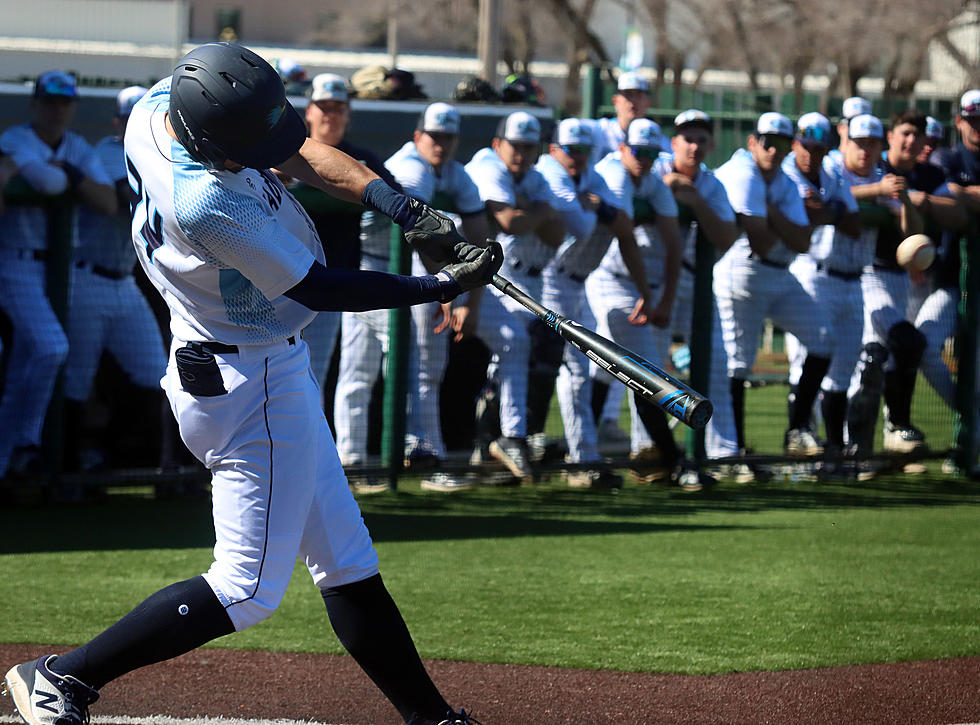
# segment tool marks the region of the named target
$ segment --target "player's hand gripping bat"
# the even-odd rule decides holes
[[[492,279],[493,285],[531,311],[568,342],[643,398],[694,429],[701,429],[706,425],[713,412],[713,406],[710,401],[683,383],[629,350],[587,329],[578,323],[556,313],[540,304],[500,275],[495,274]]]

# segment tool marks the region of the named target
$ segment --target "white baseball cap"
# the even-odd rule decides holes
[[[575,118],[568,118],[562,120],[558,125],[555,134],[555,143],[561,146],[574,145],[583,145],[594,146],[594,139],[591,124],[581,119]]]
[[[617,91],[638,90],[646,92],[649,91],[649,83],[648,79],[637,72],[633,71],[621,73],[617,82]]]
[[[285,81],[305,81],[307,76],[305,69],[297,62],[290,58],[281,58],[276,61],[276,69],[280,76]]]
[[[831,126],[829,120],[824,116],[817,112],[811,112],[805,114],[798,119],[796,138],[805,143],[817,144],[829,148],[831,145]]]
[[[980,116],[980,89],[972,89],[965,92],[962,96],[960,102],[960,108],[959,115],[963,117],[969,117]]]
[[[437,102],[429,105],[420,117],[418,129],[427,133],[459,134],[461,121],[459,113],[455,107],[447,103]]]
[[[627,145],[631,147],[647,147],[659,149],[663,149],[663,139],[661,127],[654,121],[644,118],[639,118],[632,121],[627,129],[626,140]]]
[[[849,123],[848,133],[848,137],[852,139],[869,138],[885,139],[884,129],[881,120],[870,114],[861,114],[851,119]]]
[[[121,117],[125,117],[129,116],[133,108],[149,90],[142,86],[130,86],[121,90],[117,96],[117,116]]]
[[[942,123],[933,117],[931,116],[927,116],[926,121],[926,130],[925,134],[927,138],[940,140],[944,138],[944,129]]]
[[[775,112],[766,112],[759,117],[756,128],[756,135],[780,135],[790,137],[794,137],[794,130],[792,122],[785,115]]]
[[[310,91],[310,99],[312,102],[327,101],[334,101],[349,102],[349,94],[345,80],[342,76],[331,73],[323,73],[314,77]]]
[[[872,106],[870,101],[861,97],[849,97],[843,101],[841,117],[842,115],[842,120],[849,120],[860,115],[870,115],[872,112]]]
[[[709,130],[713,130],[713,124],[712,120],[708,114],[698,109],[688,109],[680,113],[674,118],[673,123],[675,130],[687,125],[695,125],[700,126]]]
[[[525,111],[517,111],[504,118],[499,122],[496,130],[495,137],[514,143],[526,143],[535,144],[540,143],[541,127],[537,118]]]

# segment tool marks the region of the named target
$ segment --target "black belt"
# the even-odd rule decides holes
[[[824,272],[830,276],[847,281],[855,281],[859,280],[861,276],[861,272],[845,272],[831,269],[822,264],[818,263],[817,266],[817,270]]]
[[[190,347],[196,347],[202,350],[215,354],[223,355],[239,353],[239,347],[235,345],[230,345],[212,341],[193,341],[186,344]],[[295,344],[295,336],[291,336],[286,340],[290,346]]]
[[[18,260],[30,260],[46,262],[48,258],[48,254],[47,250],[41,249],[14,249],[10,250]]]
[[[537,277],[541,275],[542,269],[540,268],[532,267],[524,264],[519,260],[512,260],[510,266],[517,271],[523,267],[526,269],[525,274],[530,277]]]
[[[582,284],[584,284],[588,276],[587,274],[585,275],[576,274],[568,272],[559,267],[558,272],[573,280]]]
[[[104,267],[103,266],[82,261],[78,261],[75,265],[77,269],[85,269],[98,276],[113,280],[121,280],[131,276],[130,272],[123,272]]]
[[[890,265],[881,263],[876,261],[872,265],[874,269],[898,273],[902,273],[906,271],[899,266],[895,265]]]
[[[753,252],[749,252],[749,259],[756,261],[764,265],[775,268],[784,270],[788,269],[788,263],[781,263],[769,260],[762,257]]]

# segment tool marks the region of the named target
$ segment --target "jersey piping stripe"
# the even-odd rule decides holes
[[[263,542],[263,550],[255,586],[252,594],[245,598],[231,603],[224,608],[226,609],[253,599],[259,591],[264,564],[268,548],[269,532],[269,524],[271,512],[274,476],[274,442],[269,424],[268,408],[269,400],[268,382],[269,358],[265,357],[263,382],[265,395],[265,400],[263,404],[263,411],[266,431],[269,444],[269,485],[268,502],[266,508],[265,524]]]

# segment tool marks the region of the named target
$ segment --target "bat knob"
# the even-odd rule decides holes
[[[691,428],[700,430],[706,426],[713,413],[713,405],[709,399],[705,398],[698,402],[690,412],[687,423]]]

